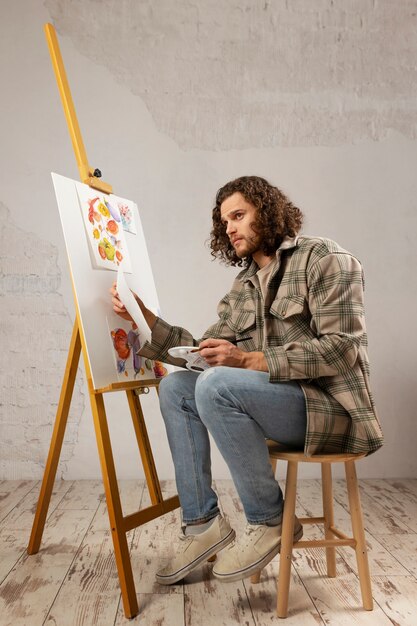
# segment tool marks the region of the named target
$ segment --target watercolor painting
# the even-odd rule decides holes
[[[117,206],[110,196],[97,191],[85,185],[77,184],[77,191],[81,210],[94,265],[97,268],[103,268],[117,271],[120,265],[125,272],[132,272],[130,260],[120,212]]]
[[[129,200],[124,199],[114,195],[111,195],[111,199],[112,203],[116,206],[120,214],[122,226],[123,230],[124,230],[133,234],[137,234],[137,230],[134,217],[134,208],[138,209],[137,208],[136,204]]]
[[[109,335],[113,345],[115,364],[118,381],[127,380],[135,380],[151,378],[161,378],[167,375],[168,371],[160,361],[153,361],[136,354],[141,345],[140,336],[137,330],[133,330],[130,323],[122,320],[108,320]]]
[[[160,378],[172,370],[173,366],[152,361],[136,355],[138,344],[143,348],[150,327],[139,324],[139,331],[131,334],[132,324],[121,318],[114,312],[109,294],[109,289],[118,276],[123,275],[126,279],[127,289],[139,294],[153,313],[160,315],[158,298],[140,215],[135,203],[129,204],[133,209],[134,223],[137,234],[123,231],[120,212],[111,194],[103,194],[78,181],[53,173],[52,175],[77,304],[79,310],[92,377],[93,389],[101,389],[113,383],[138,382]],[[98,243],[106,238],[115,249],[114,259],[111,250],[103,268],[97,269],[96,262],[104,261],[98,251]],[[114,260],[118,249],[122,254],[127,250],[132,272],[128,273],[123,265],[117,267]],[[119,230],[114,236],[120,239],[122,247],[114,246],[109,236],[117,229],[109,221],[114,221]],[[99,238],[93,237],[93,232],[97,227]],[[97,250],[97,257],[93,253],[93,243]]]

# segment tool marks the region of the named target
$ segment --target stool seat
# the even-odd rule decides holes
[[[331,463],[353,461],[359,460],[365,457],[367,453],[359,453],[355,454],[351,453],[332,453],[309,456],[306,456],[303,451],[293,451],[289,450],[279,443],[269,439],[265,442],[267,443],[270,458],[279,460],[294,461],[308,463]]]
[[[327,576],[336,578],[336,547],[350,547],[355,549],[363,606],[367,610],[373,610],[373,603],[370,576],[359,491],[355,466],[355,462],[365,457],[365,453],[354,454],[348,453],[340,453],[306,456],[303,451],[290,450],[281,444],[271,440],[266,440],[270,461],[274,471],[278,460],[287,461],[287,471],[285,491],[285,499],[282,522],[279,570],[277,586],[277,616],[283,618],[287,617],[292,555],[293,548],[304,549],[321,547],[326,549]],[[301,540],[293,543],[298,463],[317,463],[321,464],[323,515],[319,517],[299,517],[300,524],[323,524],[325,539]],[[350,537],[334,526],[333,497],[331,465],[335,463],[344,463],[353,537]],[[259,582],[260,572],[251,577],[253,583]]]

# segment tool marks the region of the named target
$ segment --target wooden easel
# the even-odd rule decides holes
[[[179,503],[178,495],[164,500],[163,498],[138,394],[147,392],[150,387],[158,387],[158,381],[152,380],[114,383],[102,389],[94,389],[86,345],[76,298],[75,299],[76,315],[56,417],[52,438],[28,548],[28,554],[35,554],[39,550],[62,446],[81,350],[83,355],[107,504],[125,616],[132,619],[139,612],[126,534],[129,531],[178,507]],[[127,516],[123,516],[103,397],[103,393],[121,391],[126,392],[137,441],[150,494],[152,505]],[[100,180],[101,173],[89,167],[54,27],[50,24],[45,24],[45,31],[49,49],[72,142],[82,182],[109,194],[113,188],[108,184]]]

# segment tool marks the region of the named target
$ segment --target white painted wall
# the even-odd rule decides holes
[[[101,169],[118,194],[138,201],[164,318],[183,325],[199,336],[215,318],[216,303],[228,289],[236,270],[211,262],[206,242],[215,192],[225,181],[243,174],[263,175],[282,188],[306,213],[305,233],[332,237],[363,260],[367,279],[366,302],[373,388],[387,441],[383,449],[360,464],[361,476],[417,476],[415,391],[416,361],[416,183],[417,131],[416,101],[417,1],[355,0],[230,1],[160,2],[32,0],[17,2],[0,0],[0,138],[1,267],[0,478],[42,477],[62,378],[74,312],[62,234],[49,171],[79,178],[42,30],[43,22],[55,22],[90,164]],[[100,476],[84,374],[80,369],[59,472],[66,479]],[[106,397],[119,477],[142,476],[126,403],[120,393]],[[156,397],[154,393],[143,401],[160,477],[174,476]],[[217,451],[213,453],[214,476],[229,476]]]

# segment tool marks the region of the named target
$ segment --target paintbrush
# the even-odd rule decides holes
[[[240,342],[245,341],[252,339],[252,337],[250,336],[248,337],[241,338],[231,341],[229,343],[236,344]],[[190,353],[193,353],[198,352],[205,348],[197,348],[193,350],[190,350]]]

